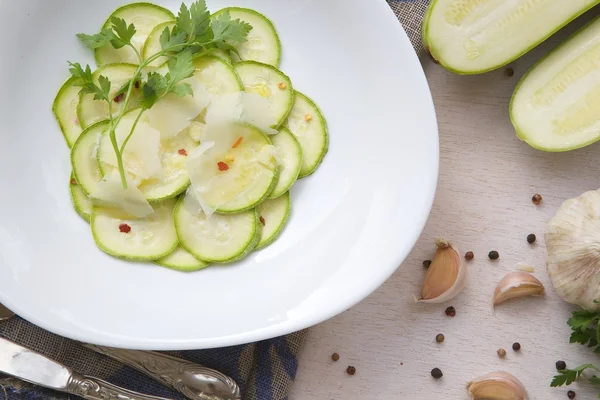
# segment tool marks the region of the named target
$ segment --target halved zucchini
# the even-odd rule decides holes
[[[126,5],[119,8],[112,13],[106,21],[102,28],[110,28],[112,25],[111,18],[115,17],[123,19],[128,24],[135,24],[136,32],[132,39],[132,43],[139,53],[141,52],[147,37],[156,26],[164,22],[174,20],[175,16],[168,10],[155,4],[141,2]],[[139,59],[132,47],[126,46],[116,50],[109,44],[101,48],[95,50],[95,56],[98,66],[113,63],[124,63],[139,64]]]
[[[423,39],[425,47],[434,59],[447,69],[460,74],[474,74],[486,72],[503,66],[520,57],[577,17],[600,2],[600,0],[534,0],[433,0],[430,4],[424,20],[423,29]]]
[[[567,151],[583,147],[600,139],[600,115],[598,111],[600,104],[600,18],[596,18],[532,67],[521,80],[515,90],[510,107],[510,116],[518,137],[537,149],[553,152]]]

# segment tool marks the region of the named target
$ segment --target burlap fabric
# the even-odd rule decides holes
[[[308,331],[301,331],[286,336],[246,345],[211,350],[170,352],[168,353],[215,368],[233,377],[242,387],[244,400],[288,400],[289,389],[295,377],[298,364],[297,357],[304,343]],[[74,341],[57,336],[16,317],[8,321],[0,322],[0,335],[24,345],[66,365],[81,373],[95,376],[125,387],[145,393],[179,399],[183,397],[133,370],[83,347]],[[389,4],[403,25],[417,53],[422,54],[421,31],[421,22],[429,0],[388,0]],[[0,377],[0,399],[54,399],[59,400],[76,398],[39,388],[8,377]]]

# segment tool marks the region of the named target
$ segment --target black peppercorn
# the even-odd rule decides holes
[[[356,372],[356,368],[353,366],[348,366],[346,372],[350,375],[354,375]]]
[[[571,390],[567,392],[567,395],[569,399],[575,399],[576,395],[577,394],[573,391]]]
[[[422,262],[424,268],[429,268],[432,262],[431,260],[424,260],[423,263]]]
[[[490,251],[488,255],[488,256],[491,260],[495,260],[499,258],[499,253],[496,251]]]
[[[440,333],[441,334],[436,335],[436,341],[437,343],[441,343],[445,340],[445,336],[444,335]]]
[[[543,198],[542,197],[540,194],[536,194],[532,196],[532,201],[534,205],[540,205],[542,201]]]
[[[334,353],[331,355],[331,359],[334,361],[338,361],[340,357],[338,353]]]
[[[563,361],[557,361],[555,365],[556,365],[556,369],[559,371],[565,370],[566,368],[566,363]]]
[[[456,315],[456,311],[454,307],[452,306],[446,307],[445,314],[450,317],[454,317]]]
[[[511,67],[505,69],[504,73],[506,77],[510,77],[514,76],[514,71]]]
[[[438,368],[435,368],[431,370],[431,374],[433,378],[438,379],[440,379],[443,375],[442,371]]]
[[[515,351],[520,351],[521,347],[520,343],[516,342],[514,344],[513,342],[512,349]]]
[[[536,240],[536,235],[532,233],[527,236],[527,242],[531,244],[535,242]]]
[[[474,253],[472,251],[468,251],[465,255],[465,259],[469,261],[474,259]]]

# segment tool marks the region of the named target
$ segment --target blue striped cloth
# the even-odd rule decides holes
[[[172,352],[168,353],[218,370],[232,377],[241,387],[243,400],[289,400],[289,392],[298,368],[298,355],[304,344],[307,331],[301,331],[289,335],[246,345],[207,350]],[[0,335],[41,353],[72,368],[79,373],[104,379],[114,384],[143,393],[183,400],[183,396],[130,368],[85,348],[73,341],[53,334],[31,324],[16,316],[11,320],[0,322]],[[422,47],[420,35],[421,21],[429,0],[388,0],[389,5],[397,15],[417,52],[421,53]],[[75,399],[75,396],[69,396],[30,385],[12,378],[0,376],[0,399],[55,400]]]

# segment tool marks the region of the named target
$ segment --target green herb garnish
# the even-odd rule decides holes
[[[192,87],[183,81],[192,76],[195,70],[193,59],[219,49],[230,50],[237,54],[236,45],[245,42],[248,34],[252,28],[249,24],[238,19],[233,20],[228,12],[224,12],[212,20],[204,0],[198,0],[188,8],[184,3],[181,6],[174,25],[171,29],[165,28],[160,37],[161,50],[144,60],[138,50],[131,42],[137,31],[133,24],[128,25],[124,19],[111,17],[111,28],[105,28],[99,33],[93,35],[81,34],[76,35],[86,47],[93,50],[109,45],[116,49],[131,47],[138,58],[138,66],[132,77],[119,90],[115,98],[110,97],[111,83],[105,76],[100,75],[95,83],[89,64],[83,67],[78,63],[69,62],[71,75],[76,79],[76,85],[81,87],[80,94],[94,94],[94,100],[106,102],[110,110],[109,121],[109,136],[116,155],[119,171],[123,187],[128,188],[123,163],[123,153],[143,113],[168,94],[172,93],[180,97],[193,95]],[[129,106],[134,87],[141,89],[141,107],[130,132],[119,148],[117,141],[115,130]],[[168,73],[163,74],[156,72],[143,73],[145,68],[155,60],[167,56]],[[113,115],[112,108],[114,102],[124,102],[121,111]]]
[[[578,343],[593,348],[593,353],[600,353],[600,313],[582,310],[573,312],[572,316],[567,322],[573,331],[570,337],[570,343]],[[551,383],[552,388],[565,385],[569,385],[576,381],[580,378],[584,371],[591,370],[600,372],[600,368],[592,364],[584,364],[572,369],[566,369],[559,372],[553,379]],[[587,378],[590,383],[594,385],[600,385],[600,377],[594,375]]]

